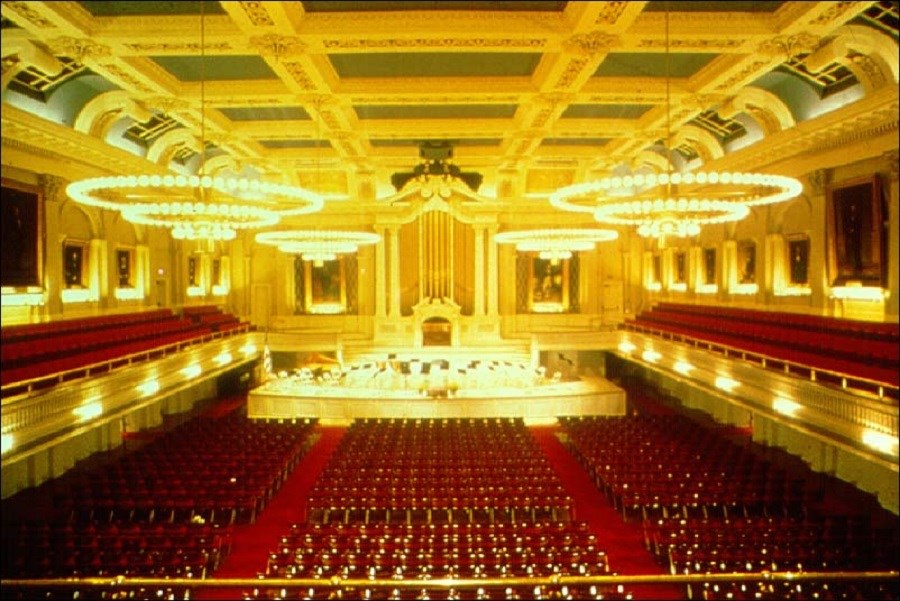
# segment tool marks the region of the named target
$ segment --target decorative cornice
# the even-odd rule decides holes
[[[232,44],[225,42],[207,42],[203,45],[195,42],[190,42],[186,43],[125,43],[121,45],[132,52],[140,54],[152,54],[157,53],[174,54],[178,53],[193,54],[199,54],[201,50],[219,52],[224,52],[233,50]]]
[[[327,39],[322,41],[322,45],[326,50],[337,49],[353,49],[430,48],[531,48],[538,50],[547,46],[547,40],[542,38],[467,38],[434,37],[430,38],[395,38],[381,39],[377,38],[357,39]]]
[[[282,62],[281,65],[299,87],[304,90],[312,90],[316,89],[316,86],[300,62]]]
[[[595,25],[615,25],[627,7],[628,2],[624,1],[608,1],[603,3],[603,6],[600,10],[595,19]]]
[[[554,87],[557,89],[567,89],[583,71],[590,59],[588,58],[578,58],[570,61],[563,72],[558,79]]]
[[[87,59],[92,59],[108,57],[112,55],[110,47],[96,42],[89,38],[76,38],[65,36],[47,41],[52,54],[66,56],[73,59],[79,63],[83,63]]]
[[[2,4],[4,8],[13,12],[29,23],[39,28],[46,29],[54,27],[54,24],[43,17],[40,13],[33,9],[31,2],[5,1]]]
[[[307,46],[298,36],[285,36],[273,33],[263,35],[251,37],[249,41],[249,45],[264,56],[279,58],[302,55],[305,51]]]
[[[251,24],[257,27],[270,26],[274,26],[275,24],[265,7],[266,2],[256,1],[242,1],[237,4],[245,13]]]
[[[607,52],[611,49],[621,45],[621,39],[617,36],[604,33],[600,31],[594,31],[589,33],[576,35],[570,37],[562,43],[562,48],[568,52],[588,56]]]
[[[799,33],[788,36],[776,36],[758,45],[757,52],[766,58],[788,60],[800,54],[807,54],[813,52],[818,46],[821,40],[819,36],[807,33]]]
[[[678,39],[666,41],[664,38],[647,38],[637,41],[637,47],[641,48],[656,49],[664,49],[667,47],[682,50],[693,50],[705,52],[726,51],[734,50],[742,47],[746,43],[743,40],[730,38],[728,39],[700,39],[696,38],[688,39]]]

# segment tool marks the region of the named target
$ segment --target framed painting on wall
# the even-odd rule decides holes
[[[882,185],[878,173],[873,175],[830,185],[827,189],[827,249],[829,278],[832,286],[842,286],[852,282],[868,286],[883,286],[885,277],[884,216]]]
[[[0,252],[0,282],[3,286],[16,287],[42,286],[41,207],[41,188],[10,180],[2,179],[2,200],[0,200],[0,222],[2,222],[2,246]]]

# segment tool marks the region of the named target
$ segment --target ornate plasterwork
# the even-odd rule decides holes
[[[251,37],[249,41],[250,46],[258,51],[260,55],[279,58],[302,55],[306,49],[306,45],[298,36],[286,36],[273,33]]]
[[[847,58],[848,67],[856,73],[868,89],[877,89],[887,84],[887,79],[882,69],[876,60],[866,55],[860,54],[854,54]]]
[[[807,54],[813,52],[818,46],[820,42],[819,36],[807,33],[799,33],[788,36],[776,36],[762,43],[757,46],[757,52],[763,56],[776,59],[788,60],[800,54]]]
[[[854,15],[859,9],[859,2],[855,1],[842,1],[832,3],[829,8],[822,13],[810,23],[818,26],[830,24],[839,19],[847,12],[853,9]]]
[[[565,89],[572,85],[572,84],[583,71],[590,59],[586,58],[578,58],[570,61],[563,72],[558,79],[555,85],[555,88],[560,89],[560,88]]]
[[[52,52],[57,55],[62,55],[71,58],[80,63],[84,63],[85,59],[94,59],[107,57],[111,55],[111,51],[110,47],[96,42],[89,38],[76,38],[64,36],[49,40],[48,45]]]
[[[167,115],[188,110],[191,108],[191,104],[184,99],[172,96],[156,96],[145,99],[145,104],[149,107],[157,109]]]
[[[741,48],[746,43],[744,40],[731,38],[726,39],[722,38],[710,39],[697,38],[669,40],[668,42],[663,38],[645,38],[638,41],[636,45],[640,48],[659,49],[664,49],[667,47],[682,50],[694,50],[700,52],[731,51]]]
[[[44,198],[49,201],[56,202],[65,199],[65,186],[68,184],[64,178],[49,174],[39,174],[38,181],[44,192]]]
[[[237,3],[245,13],[251,24],[258,27],[263,26],[274,26],[275,24],[265,7],[266,2],[256,1],[242,1]]]
[[[589,56],[606,52],[621,45],[621,39],[617,36],[604,33],[600,31],[594,31],[589,33],[574,35],[565,40],[562,45],[564,50],[571,53],[580,54]]]
[[[102,69],[120,81],[127,83],[131,87],[143,93],[150,94],[154,92],[154,90],[138,79],[115,64],[110,63],[102,64]]]
[[[32,8],[29,2],[5,1],[2,4],[4,8],[12,11],[33,25],[39,28],[45,29],[54,27],[53,23],[46,19],[37,11]]]
[[[299,87],[304,90],[312,90],[316,89],[316,85],[307,73],[303,66],[300,62],[282,62],[281,65]]]
[[[123,47],[135,53],[146,54],[175,54],[179,53],[188,54],[198,54],[202,50],[216,52],[224,52],[233,50],[232,44],[225,42],[207,42],[201,46],[201,44],[194,42],[187,42],[185,43],[123,43]]]
[[[613,25],[617,23],[619,19],[627,8],[628,2],[624,1],[607,1],[598,13],[595,19],[595,25]]]
[[[433,38],[404,38],[326,39],[322,41],[322,45],[326,50],[337,49],[349,50],[354,49],[369,49],[444,48],[514,48],[519,49],[526,48],[541,49],[547,45],[547,40],[542,38],[489,38],[485,37],[473,38],[431,37]]]
[[[724,81],[718,84],[715,88],[716,91],[722,91],[726,92],[731,90],[737,85],[746,83],[746,79],[754,77],[763,69],[770,64],[769,61],[753,61],[746,65],[740,70],[732,75]]]

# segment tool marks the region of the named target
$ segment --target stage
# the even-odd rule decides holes
[[[275,375],[262,385],[250,392],[247,405],[248,416],[252,418],[315,418],[326,424],[348,424],[356,418],[466,418],[522,417],[529,423],[548,423],[560,416],[591,415],[625,415],[625,391],[602,378],[559,379],[559,373],[546,377],[543,371],[520,362],[504,361],[473,361],[458,365],[448,360],[420,362],[393,357],[314,373],[307,370]]]

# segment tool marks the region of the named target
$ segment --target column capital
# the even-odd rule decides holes
[[[898,170],[900,170],[900,152],[896,149],[883,153],[883,156],[888,168],[887,174],[891,181],[898,181]]]

